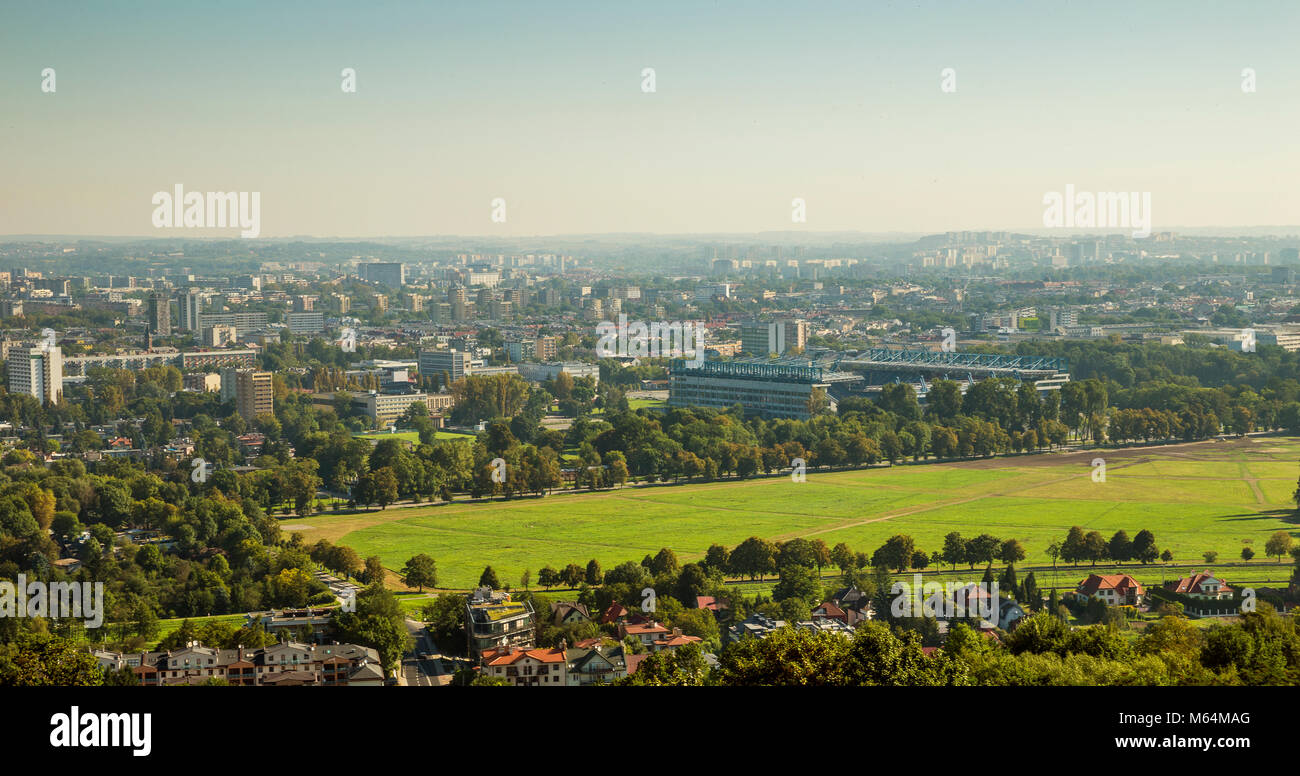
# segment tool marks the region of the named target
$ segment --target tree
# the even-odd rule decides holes
[[[529,569],[525,569],[520,578],[520,586],[524,588],[526,592],[531,584],[531,572]]]
[[[371,556],[366,558],[365,563],[365,583],[372,584],[375,582],[384,580],[386,576],[385,570],[382,564],[382,559],[378,556]]]
[[[728,551],[725,546],[716,543],[711,545],[706,552],[704,560],[702,564],[712,573],[721,574],[725,572],[729,555]]]
[[[1134,543],[1129,538],[1125,531],[1119,530],[1113,535],[1108,544],[1108,549],[1109,557],[1121,566],[1123,562],[1132,559]]]
[[[1202,554],[1204,559],[1207,564],[1213,564],[1217,561],[1218,553],[1214,551],[1207,551]]]
[[[910,536],[903,534],[898,534],[889,538],[874,554],[872,566],[883,566],[901,572],[910,567],[915,550],[914,541]]]
[[[1056,568],[1056,564],[1062,553],[1062,544],[1059,542],[1053,542],[1047,546],[1046,554],[1052,559],[1054,573]]]
[[[662,548],[654,557],[650,571],[657,576],[662,575],[672,574],[678,571],[679,567],[678,561],[674,552],[668,548]]]
[[[831,552],[831,559],[835,566],[841,569],[842,572],[846,572],[854,567],[854,554],[846,543],[840,542],[835,545]]]
[[[966,561],[973,570],[975,564],[989,564],[994,561],[1001,546],[1001,541],[990,534],[982,534],[967,543]]]
[[[600,565],[597,560],[591,559],[586,566],[585,573],[585,583],[592,586],[600,585],[603,580],[603,573]]]
[[[765,574],[776,570],[776,559],[777,549],[771,542],[755,537],[750,537],[732,550],[728,562],[728,571],[735,576],[747,576],[751,579],[755,579]]]
[[[538,573],[537,582],[549,591],[549,587],[555,585],[559,580],[559,573],[553,568],[548,565],[543,567]]]
[[[561,579],[570,588],[576,588],[583,580],[584,576],[584,572],[583,568],[574,563],[568,563],[561,573]]]
[[[410,558],[403,567],[401,574],[403,583],[408,586],[416,586],[422,594],[424,586],[437,587],[437,573],[435,560],[427,554],[421,553]]]
[[[1091,561],[1091,565],[1095,566],[1098,561],[1102,561],[1108,559],[1109,555],[1109,546],[1103,535],[1098,531],[1090,531],[1085,537],[1085,558]]]
[[[1265,545],[1265,551],[1266,557],[1276,557],[1280,560],[1290,553],[1293,546],[1293,539],[1287,531],[1277,531],[1268,539]]]
[[[95,658],[73,641],[43,633],[21,632],[10,646],[9,654],[0,656],[0,686],[99,686],[103,684],[103,674]]]
[[[496,573],[490,565],[486,567],[481,575],[478,583],[480,587],[487,587],[495,589],[501,587]]]
[[[1241,557],[1244,561],[1249,562],[1255,556],[1255,552],[1252,548],[1248,547],[1243,547],[1241,551]]]
[[[1154,536],[1151,531],[1143,529],[1135,536],[1130,549],[1130,557],[1139,561],[1144,565],[1155,561],[1159,555],[1159,551],[1156,545]]]
[[[1171,550],[1165,549],[1161,554],[1160,559],[1166,564],[1170,562],[1174,559],[1174,555]]]
[[[772,593],[773,599],[779,602],[787,599],[796,598],[805,602],[810,606],[818,604],[822,594],[822,589],[819,578],[815,570],[810,567],[795,565],[788,565],[780,568],[780,578]]]
[[[966,546],[967,542],[962,538],[960,532],[949,532],[945,537],[942,552],[943,560],[955,569],[957,564],[965,561],[967,554]]]
[[[380,504],[381,510],[398,499],[398,480],[392,468],[388,467],[383,467],[371,473],[374,490],[373,494],[374,502]]]
[[[1026,552],[1018,540],[1013,538],[1003,541],[999,551],[999,559],[1004,563],[1011,565],[1024,560],[1026,556]]]
[[[1060,558],[1077,566],[1080,561],[1087,560],[1089,556],[1084,530],[1078,526],[1074,526],[1069,529],[1067,537],[1061,546]]]

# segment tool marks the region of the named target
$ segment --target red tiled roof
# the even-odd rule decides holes
[[[626,615],[628,610],[619,603],[613,602],[607,609],[601,617],[601,623],[604,624],[615,622]]]
[[[1139,595],[1145,594],[1142,585],[1130,575],[1124,574],[1102,575],[1090,574],[1088,578],[1079,583],[1078,590],[1090,596],[1102,589],[1112,589],[1121,594],[1133,590]]]
[[[545,663],[559,663],[565,661],[565,652],[558,649],[540,649],[522,650],[497,654],[488,659],[485,654],[485,664],[489,666],[509,665],[526,657]],[[490,650],[490,652],[497,652],[497,650]]]
[[[1234,590],[1220,579],[1214,576],[1207,570],[1207,571],[1183,578],[1171,583],[1167,587],[1174,592],[1184,594],[1201,592],[1201,585],[1208,581],[1219,581],[1221,585],[1218,592],[1231,594]]]
[[[653,634],[658,633],[667,633],[668,629],[664,626],[654,621],[647,623],[633,623],[622,625],[625,635]]]

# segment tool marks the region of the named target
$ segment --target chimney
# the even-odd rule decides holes
[[[678,627],[674,627],[672,632],[674,637],[682,637],[682,630]]]

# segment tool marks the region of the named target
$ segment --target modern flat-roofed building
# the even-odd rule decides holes
[[[470,353],[453,349],[446,350],[420,350],[418,358],[418,369],[421,374],[427,377],[434,377],[446,372],[449,376],[451,382],[455,382],[470,374],[472,357]]]
[[[270,324],[268,314],[263,312],[246,312],[244,313],[201,313],[198,317],[200,329],[214,325],[234,326],[240,338],[252,332],[266,327]]]
[[[829,371],[805,359],[784,358],[780,359],[753,358],[727,361],[705,361],[698,364],[682,359],[672,360],[670,370],[669,405],[673,407],[707,407],[723,409],[739,404],[746,412],[771,417],[806,419],[810,417],[810,400],[816,391],[828,392],[835,383],[861,382],[861,375]]]
[[[290,331],[296,334],[305,333],[317,333],[324,332],[326,328],[324,313],[320,312],[291,312],[286,314],[286,322]]]
[[[530,381],[539,382],[552,380],[562,372],[568,374],[574,379],[591,377],[599,382],[599,365],[579,362],[525,363],[517,364],[519,374]]]
[[[273,413],[274,405],[272,372],[251,369],[228,368],[221,371],[221,397],[223,402],[233,398],[238,412],[245,421],[252,422],[261,414]]]
[[[154,292],[148,296],[148,326],[151,333],[158,336],[171,336],[171,299],[167,294],[160,292]]]
[[[471,656],[485,657],[485,652],[501,647],[517,647],[530,650],[535,644],[534,612],[528,601],[512,601],[509,593],[497,591],[485,587],[476,589],[467,599],[465,624],[468,652]]]
[[[772,322],[761,321],[742,323],[741,328],[742,351],[757,357],[765,357],[772,354],[784,355],[796,349],[801,351],[806,347],[808,332],[808,325],[806,321],[798,320],[784,320]]]
[[[368,282],[387,286],[391,288],[398,289],[404,285],[405,279],[405,269],[404,264],[397,262],[373,262],[358,264],[358,273],[361,278]]]
[[[8,392],[30,395],[47,404],[53,404],[61,401],[63,392],[63,358],[61,348],[56,345],[40,345],[29,347],[14,347],[9,350],[7,363],[8,383]]]

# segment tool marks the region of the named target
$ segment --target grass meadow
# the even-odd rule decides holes
[[[303,533],[309,542],[323,537],[353,547],[362,556],[379,555],[389,569],[399,569],[409,557],[422,551],[437,559],[441,588],[472,588],[486,564],[493,566],[502,582],[517,586],[523,571],[579,563],[595,558],[606,568],[672,547],[682,562],[698,559],[715,542],[731,547],[752,535],[780,541],[801,536],[870,553],[892,535],[906,532],[926,553],[939,549],[948,531],[1019,539],[1029,555],[1020,567],[1051,565],[1045,549],[1075,525],[1102,533],[1152,531],[1160,548],[1173,551],[1175,567],[1124,565],[1145,584],[1184,574],[1189,564],[1204,569],[1203,552],[1218,552],[1216,570],[1230,580],[1261,582],[1287,579],[1291,565],[1265,564],[1263,545],[1272,532],[1285,529],[1300,539],[1292,498],[1300,468],[1300,438],[1266,437],[1070,454],[1031,455],[952,463],[911,465],[842,472],[810,472],[800,484],[787,477],[643,488],[489,502],[387,510],[341,516],[313,515]],[[1054,582],[1071,586],[1091,569],[1083,563],[1077,568],[1061,565]],[[1099,456],[1107,461],[1105,481],[1095,481],[1091,461]],[[1239,553],[1247,545],[1256,551],[1255,561],[1243,565]],[[1040,584],[1053,584],[1053,577],[1039,572]]]

